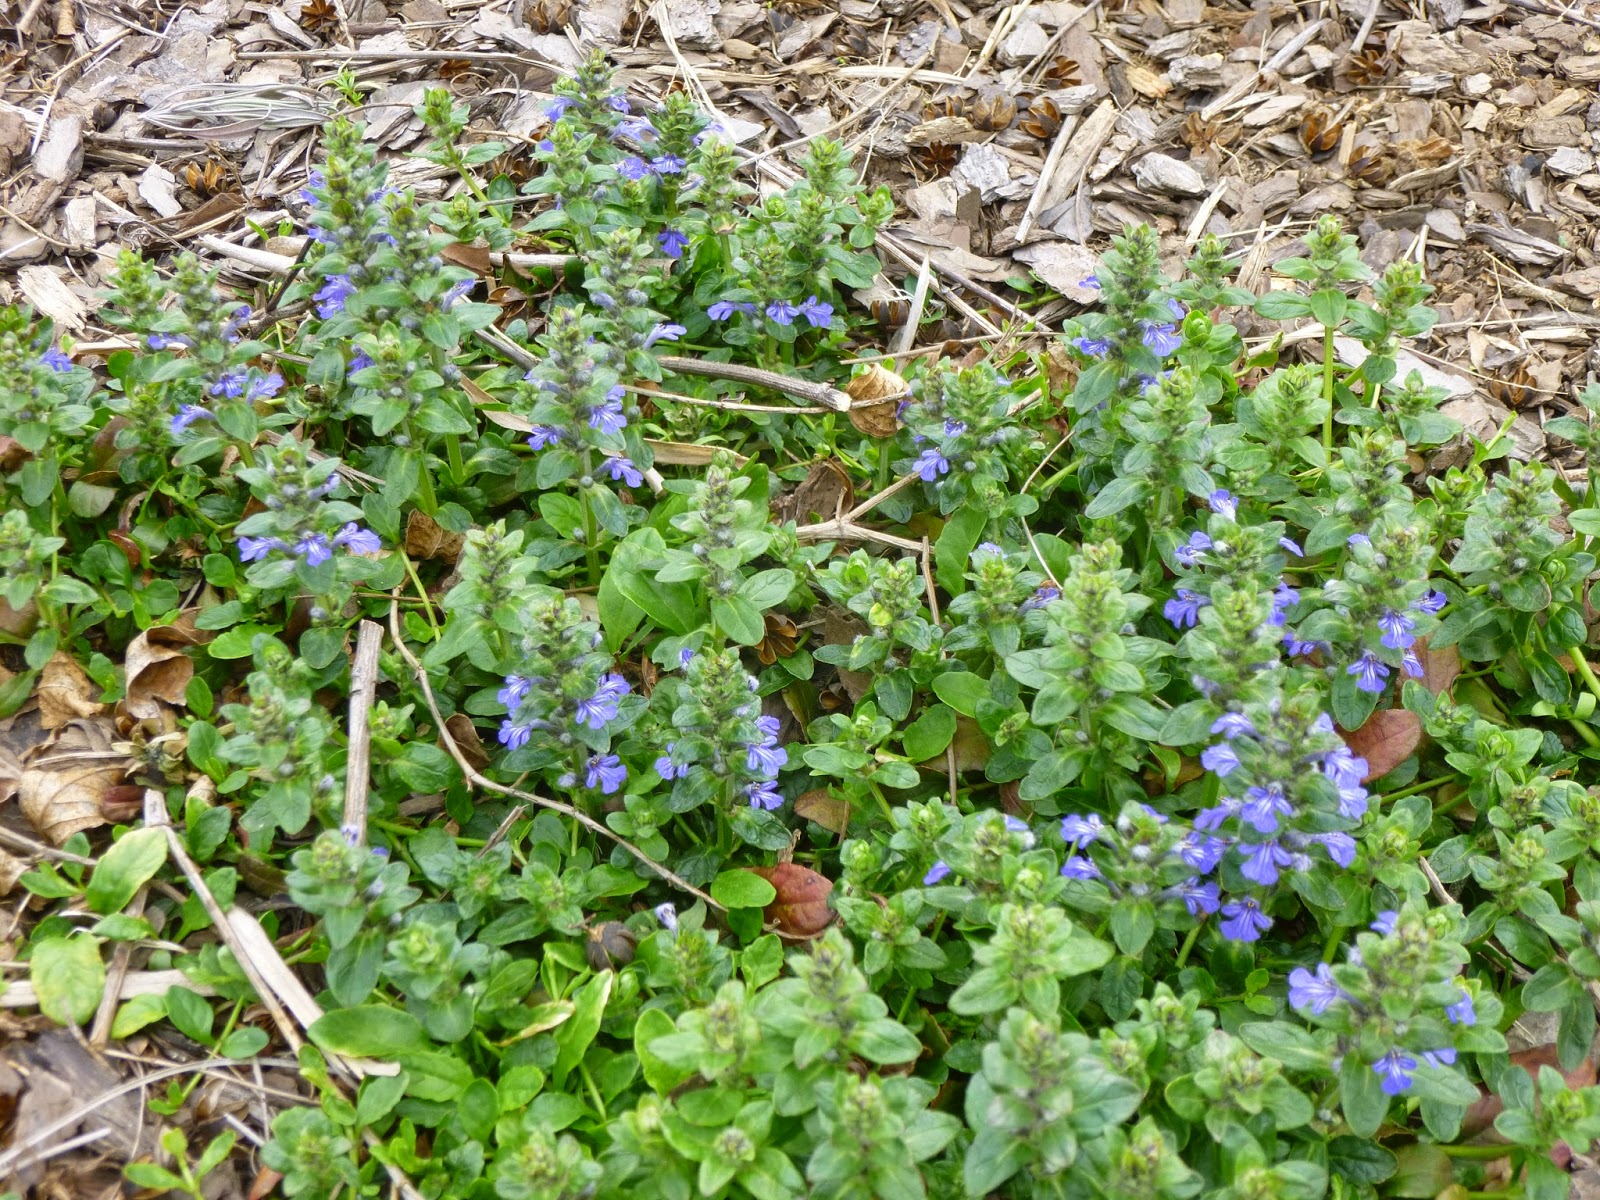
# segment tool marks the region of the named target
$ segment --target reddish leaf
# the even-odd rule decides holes
[[[794,811],[798,816],[810,820],[834,833],[842,835],[847,829],[851,811],[849,802],[824,789],[814,789],[801,795],[794,803]]]
[[[283,1178],[282,1174],[267,1167],[260,1167],[248,1194],[247,1200],[265,1200],[277,1187]]]
[[[834,913],[827,903],[834,883],[812,869],[787,861],[771,867],[752,868],[753,872],[765,879],[776,889],[777,896],[764,912],[765,922],[786,939],[803,940],[817,937],[833,922]]]
[[[1361,728],[1352,732],[1340,731],[1352,752],[1366,760],[1369,767],[1363,783],[1384,776],[1412,755],[1420,744],[1422,733],[1420,721],[1416,714],[1404,709],[1377,710]]]
[[[1461,663],[1458,649],[1454,645],[1440,650],[1434,650],[1430,648],[1426,637],[1418,637],[1412,648],[1422,664],[1424,672],[1422,682],[1436,697],[1450,688],[1460,673]]]

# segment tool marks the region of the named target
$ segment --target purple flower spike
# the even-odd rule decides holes
[[[1395,1096],[1403,1093],[1410,1087],[1412,1080],[1410,1073],[1418,1067],[1417,1060],[1408,1056],[1396,1047],[1372,1065],[1372,1071],[1380,1076],[1382,1089],[1386,1095]]]
[[[1291,1007],[1298,1009],[1309,1009],[1312,1015],[1322,1015],[1334,1002],[1346,998],[1345,994],[1333,980],[1331,969],[1327,963],[1318,963],[1315,974],[1302,967],[1291,972],[1288,979],[1288,1000]]]
[[[323,319],[329,319],[343,312],[347,299],[357,291],[348,274],[334,274],[326,277],[324,286],[312,296],[318,303],[318,315]]]
[[[606,466],[613,482],[622,481],[629,487],[636,488],[643,484],[644,478],[629,458],[624,455],[607,459]]]
[[[208,410],[200,406],[185,403],[171,419],[170,425],[171,431],[176,434],[181,432],[195,422],[201,420],[215,420],[214,415]]]
[[[1374,655],[1371,651],[1367,651],[1346,669],[1346,674],[1358,677],[1357,686],[1360,690],[1375,694],[1383,692],[1385,685],[1385,681],[1391,672],[1389,667]]]
[[[820,329],[825,328],[830,324],[833,316],[833,306],[826,302],[820,301],[814,293],[804,303],[799,306],[800,315],[814,328]]]
[[[603,795],[611,795],[618,791],[626,779],[628,773],[616,754],[593,755],[586,761],[585,785],[589,788],[599,788]]]
[[[1224,919],[1220,926],[1220,930],[1224,937],[1234,941],[1255,942],[1272,924],[1272,920],[1262,910],[1259,903],[1254,897],[1246,896],[1239,900],[1228,904],[1220,910]]]

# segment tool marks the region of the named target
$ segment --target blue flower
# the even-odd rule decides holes
[[[935,482],[938,476],[949,473],[949,462],[937,449],[929,448],[921,452],[914,464],[914,470],[924,482]]]
[[[293,550],[295,554],[303,559],[308,566],[318,566],[329,561],[332,556],[332,548],[327,538],[319,533],[309,532],[304,534],[294,543]]]
[[[57,373],[65,373],[73,370],[73,364],[71,358],[58,348],[52,347],[41,355],[38,361],[40,365],[44,366]]]
[[[1388,609],[1378,618],[1378,626],[1382,634],[1381,644],[1389,649],[1401,650],[1409,648],[1416,640],[1414,635],[1415,621],[1409,614]]]
[[[628,137],[638,143],[656,137],[657,132],[649,120],[644,118],[629,118],[618,123],[612,137]],[[641,160],[636,157],[631,161],[637,161],[642,169],[648,174],[648,166]]]
[[[1274,780],[1264,787],[1253,786],[1246,790],[1244,803],[1240,806],[1240,817],[1251,825],[1258,833],[1271,834],[1278,830],[1278,816],[1288,817],[1294,813],[1293,807],[1286,798],[1281,784]]]
[[[1101,874],[1100,870],[1092,860],[1083,856],[1071,856],[1066,859],[1059,873],[1064,877],[1077,880],[1087,880],[1099,878]]]
[[[1211,604],[1210,598],[1186,588],[1178,588],[1173,598],[1169,599],[1163,606],[1163,614],[1177,630],[1197,625],[1199,610]]]
[[[620,789],[627,776],[626,768],[622,765],[618,756],[613,754],[591,755],[586,763],[585,784],[588,788],[599,788],[603,795],[611,795]]]
[[[1197,878],[1192,878],[1170,890],[1171,894],[1182,900],[1191,916],[1209,916],[1217,912],[1220,902],[1220,890],[1215,881],[1202,881]]]
[[[589,426],[608,435],[618,435],[626,427],[627,421],[620,404],[625,390],[619,384],[608,391],[606,399],[603,403],[589,408]]]
[[[1061,593],[1059,587],[1052,585],[1043,585],[1019,606],[1019,613],[1025,613],[1041,608],[1058,599]]]
[[[1425,673],[1424,667],[1413,649],[1407,649],[1402,657],[1401,669],[1412,678],[1422,678]]]
[[[359,371],[375,365],[370,356],[363,350],[358,349],[351,359],[347,367],[347,378]]]
[[[1347,745],[1341,744],[1325,754],[1322,766],[1324,775],[1340,787],[1359,785],[1365,777],[1368,770],[1368,765],[1365,759],[1353,754]]]
[[[1187,316],[1188,312],[1187,308],[1178,300],[1174,298],[1169,298],[1166,302],[1168,310],[1173,316],[1176,321],[1181,321]]]
[[[244,536],[239,538],[238,545],[241,562],[251,562],[265,559],[270,552],[287,549],[287,545],[282,539],[275,537],[260,538]]]
[[[566,113],[576,102],[574,98],[566,96],[557,96],[545,109],[545,114],[550,121],[560,121]]]
[[[1301,966],[1290,973],[1288,980],[1288,1001],[1291,1007],[1298,1009],[1308,1008],[1313,1015],[1321,1015],[1336,1001],[1347,998],[1346,994],[1333,980],[1331,969],[1327,963],[1318,963],[1314,974]]]
[[[1083,354],[1093,358],[1103,358],[1111,351],[1111,343],[1109,338],[1092,338],[1085,336],[1081,336],[1071,339],[1069,344]]]
[[[1345,670],[1347,675],[1357,676],[1357,689],[1371,693],[1381,693],[1384,689],[1386,680],[1390,673],[1390,668],[1371,652],[1367,651]]]
[[[1100,290],[1101,285],[1097,275],[1091,274],[1079,282],[1079,287],[1095,290]]]
[[[687,775],[691,764],[678,762],[676,757],[677,747],[677,742],[669,742],[666,747],[666,753],[655,760],[654,767],[658,775],[664,780],[670,780]]]
[[[348,274],[335,274],[326,276],[324,285],[312,298],[318,302],[318,315],[323,319],[329,319],[343,312],[347,299],[357,291]]]
[[[1393,1096],[1399,1095],[1408,1089],[1412,1081],[1410,1073],[1418,1067],[1417,1061],[1396,1048],[1373,1064],[1371,1070],[1380,1076],[1382,1089],[1386,1095]]]
[[[1182,344],[1183,339],[1175,330],[1174,325],[1170,324],[1148,324],[1144,326],[1141,340],[1146,348],[1159,357],[1164,358],[1174,353]]]
[[[1208,504],[1212,512],[1222,515],[1230,520],[1237,520],[1237,499],[1227,489],[1218,489],[1209,494]]]
[[[159,333],[149,334],[146,340],[149,348],[157,351],[166,349],[187,347],[192,344],[188,337],[181,335],[171,335]]]
[[[1349,547],[1354,548],[1358,546],[1362,546],[1371,547],[1370,537],[1363,533],[1355,533],[1348,536],[1346,540]]]
[[[224,372],[206,389],[210,396],[225,396],[229,398],[237,398],[243,395],[250,373],[244,369]]]
[[[502,721],[498,734],[498,740],[509,749],[516,750],[527,744],[531,737],[532,729],[530,725],[517,723],[508,717]]]
[[[657,323],[646,336],[642,344],[643,348],[648,349],[660,341],[675,341],[686,332],[686,328],[682,325],[674,323]]]
[[[690,241],[683,232],[673,228],[667,228],[657,235],[657,242],[663,253],[673,259],[680,258]]]
[[[319,202],[313,191],[323,189],[326,185],[326,180],[322,171],[314,169],[308,173],[306,185],[300,189],[297,194],[302,203],[314,208]]]
[[[713,303],[707,310],[708,318],[719,321],[726,320],[736,313],[743,313],[747,315],[755,315],[757,308],[754,304],[747,302],[735,302],[724,300]]]
[[[1200,760],[1203,767],[1221,777],[1225,777],[1240,766],[1240,758],[1228,742],[1207,747],[1202,753]]]
[[[1069,814],[1061,820],[1060,835],[1064,841],[1076,847],[1085,846],[1098,840],[1104,829],[1104,822],[1098,814],[1081,815],[1077,814]]]
[[[365,554],[376,553],[382,549],[382,543],[377,534],[353,522],[345,524],[332,540],[334,546],[342,546],[352,554]]]
[[[776,788],[772,780],[763,780],[747,785],[746,792],[751,807],[774,811],[782,806],[784,799],[781,793]]]
[[[1229,741],[1236,736],[1256,734],[1250,719],[1242,713],[1228,711],[1218,718],[1209,729],[1212,734],[1220,734]]]
[[[1269,619],[1270,623],[1276,626],[1286,625],[1288,611],[1298,603],[1300,598],[1299,592],[1280,580],[1273,594],[1271,615]]]
[[[170,427],[173,433],[179,433],[195,422],[201,420],[215,420],[214,414],[203,407],[191,404],[186,404],[181,406],[176,414],[171,418]]]
[[[1174,559],[1181,566],[1185,568],[1193,567],[1197,562],[1199,554],[1212,548],[1212,540],[1206,532],[1197,530],[1192,533],[1187,542],[1176,547],[1174,551]]]
[[[1446,1008],[1446,1014],[1451,1023],[1467,1026],[1473,1026],[1476,1022],[1476,1015],[1472,997],[1470,993],[1464,990],[1460,992],[1461,998],[1457,1003]]]
[[[937,860],[923,878],[923,886],[932,886],[941,882],[951,874],[951,867],[942,860]]]
[[[619,93],[611,96],[607,99],[608,106],[614,111],[625,114],[631,112],[631,107],[625,96]]]
[[[1031,845],[1033,837],[1032,831],[1026,822],[1008,814],[1003,814],[1002,820],[1005,827],[1010,833],[1025,835]]]
[[[468,295],[477,284],[476,278],[469,278],[459,281],[450,287],[440,299],[439,303],[441,308],[447,310]]]
[[[796,306],[782,300],[777,300],[769,303],[765,309],[766,316],[781,326],[790,326],[800,311]]]
[[[1299,543],[1287,537],[1280,537],[1279,542],[1280,547],[1297,557],[1304,557],[1304,552]]]
[[[812,327],[817,329],[826,328],[831,322],[833,315],[833,306],[829,303],[819,300],[816,295],[812,293],[799,307],[800,314]]]
[[[497,700],[509,710],[514,710],[531,691],[534,680],[515,674],[505,676],[504,685],[497,693]]]
[[[653,158],[651,165],[658,175],[681,174],[686,165],[684,158],[671,154],[664,154]]]
[[[965,433],[967,429],[967,424],[961,421],[947,418],[944,422],[943,426],[944,432],[946,437],[953,438],[959,437]]]
[[[1349,833],[1338,831],[1332,831],[1312,835],[1311,841],[1321,844],[1326,850],[1331,860],[1342,868],[1348,869],[1354,861],[1357,848],[1355,840]]]
[[[641,157],[634,155],[626,158],[618,165],[617,170],[619,175],[626,180],[636,182],[651,175],[650,167]]]
[[[1290,865],[1293,857],[1275,841],[1268,841],[1247,849],[1239,872],[1247,879],[1262,886],[1272,886],[1279,878],[1279,869]]]
[[[1369,928],[1383,936],[1391,936],[1394,932],[1398,915],[1397,910],[1385,910],[1378,913],[1377,918],[1370,924]]]
[[[619,701],[631,691],[630,685],[619,675],[610,674],[602,679],[591,697],[577,702],[574,714],[579,723],[586,725],[589,729],[598,731],[617,716]]]
[[[1174,852],[1181,861],[1201,875],[1209,874],[1218,865],[1227,846],[1226,841],[1191,830],[1174,846]]]
[[[1445,1047],[1430,1051],[1420,1051],[1421,1060],[1428,1066],[1437,1069],[1441,1069],[1455,1064],[1457,1060],[1457,1053],[1453,1047]]]
[[[664,929],[676,935],[678,928],[678,922],[675,905],[670,902],[665,902],[652,909],[653,914]]]
[[[606,466],[613,482],[622,481],[629,487],[639,487],[644,483],[644,477],[627,456],[620,455],[606,459]]]
[[[1219,928],[1224,937],[1230,940],[1254,943],[1272,924],[1271,918],[1262,911],[1259,903],[1254,897],[1246,896],[1241,899],[1230,903],[1220,910],[1224,919]]]
[[[1435,615],[1444,608],[1449,602],[1448,598],[1443,592],[1434,590],[1411,602],[1408,607],[1413,610]]]
[[[535,425],[527,439],[528,446],[537,451],[558,443],[563,440],[563,435],[561,430],[551,426]]]
[[[758,724],[764,736],[761,741],[747,745],[747,768],[751,771],[770,778],[775,778],[779,771],[788,761],[787,751],[777,744],[778,723],[775,718],[765,717],[758,718]]]
[[[283,376],[275,371],[269,374],[263,375],[255,374],[251,380],[246,391],[246,398],[252,400],[267,399],[276,395],[282,389],[284,382]]]

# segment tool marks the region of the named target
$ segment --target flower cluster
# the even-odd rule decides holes
[[[667,742],[654,765],[662,780],[673,781],[674,807],[694,806],[713,798],[742,800],[750,806],[770,811],[780,808],[785,800],[775,781],[788,760],[787,751],[778,744],[779,719],[761,713],[756,680],[745,672],[734,653],[722,649],[696,654],[685,649],[681,658],[684,674],[671,711],[671,724],[677,736]]]
[[[1068,879],[1093,882],[1105,889],[1112,901],[1130,900],[1137,905],[1153,907],[1161,904],[1182,905],[1191,918],[1214,914],[1221,904],[1217,882],[1203,878],[1215,871],[1227,846],[1226,840],[1197,830],[1186,830],[1148,805],[1129,802],[1110,823],[1095,814],[1071,814],[1061,819],[1060,835],[1070,852],[1060,871]],[[1137,954],[1138,948],[1123,944],[1124,951]]]
[[[342,486],[337,458],[317,456],[290,436],[264,450],[261,466],[238,469],[238,476],[248,484],[265,510],[245,518],[236,528],[239,560],[261,566],[250,575],[259,586],[276,586],[287,581],[297,565],[313,570],[329,565],[340,548],[350,555],[376,555],[383,548],[376,534],[356,522],[362,512],[352,504],[328,498]],[[324,590],[331,579],[318,578],[314,585]]]
[[[895,463],[897,471],[916,473],[924,483],[935,484],[941,512],[949,513],[968,501],[995,515],[1008,511],[1008,498],[1002,485],[1010,478],[1010,454],[1032,442],[1030,431],[1010,417],[1012,402],[1008,381],[986,363],[961,369],[945,361],[918,382],[916,398],[901,403],[899,413],[908,430],[915,457]]]

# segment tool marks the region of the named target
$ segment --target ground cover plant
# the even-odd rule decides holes
[[[531,184],[480,176],[503,146],[462,143],[466,112],[435,91],[420,104],[433,158],[471,185],[431,207],[394,188],[354,123],[335,122],[302,199],[309,253],[275,309],[256,313],[193,261],[123,257],[106,313],[137,344],[90,370],[25,311],[4,314],[0,430],[9,442],[0,547],[17,669],[0,693],[8,712],[76,669],[106,703],[130,695],[129,646],[154,628],[182,628],[194,675],[133,733],[147,818],[72,837],[20,881],[44,904],[25,947],[43,1012],[70,1025],[93,1017],[118,954],[189,981],[116,1007],[115,1036],[170,1026],[203,1052],[248,1061],[283,1033],[253,1005],[264,981],[208,904],[283,897],[258,923],[322,1008],[297,1056],[312,1095],[277,1114],[258,1159],[285,1196],[376,1195],[403,1181],[426,1197],[1161,1197],[1566,1196],[1565,1154],[1600,1135],[1600,1089],[1569,1082],[1592,1045],[1600,964],[1600,797],[1593,792],[1600,686],[1585,656],[1600,515],[1585,488],[1491,440],[1431,474],[1425,456],[1462,433],[1396,351],[1432,324],[1428,285],[1408,261],[1373,278],[1334,219],[1320,220],[1262,298],[1236,287],[1223,245],[1207,238],[1171,279],[1146,228],[1116,238],[1095,278],[1102,301],[1047,352],[988,346],[886,361],[847,298],[883,270],[871,248],[893,205],[861,189],[841,148],[819,139],[789,187],[759,193],[730,143],[679,93],[642,112],[597,60],[561,85]],[[533,237],[571,261],[537,280],[538,304],[506,321],[451,245],[503,250]],[[134,1184],[192,1193],[239,1144],[213,1129],[127,1170]],[[388,631],[364,733],[345,719],[354,629],[365,619]],[[1319,362],[1242,344],[1232,312],[1319,328]],[[1560,1014],[1554,1061],[1512,1060],[1503,1032],[1527,1010]],[[842,412],[748,386],[775,377],[838,387],[873,406]],[[803,507],[819,463],[862,498]],[[200,1076],[176,1076],[152,1108],[180,1113]],[[681,357],[746,369],[741,383],[671,367]],[[1550,430],[1587,449],[1591,426],[1566,417]],[[1362,343],[1359,366],[1334,355],[1336,332]],[[347,777],[360,742],[371,776]]]

